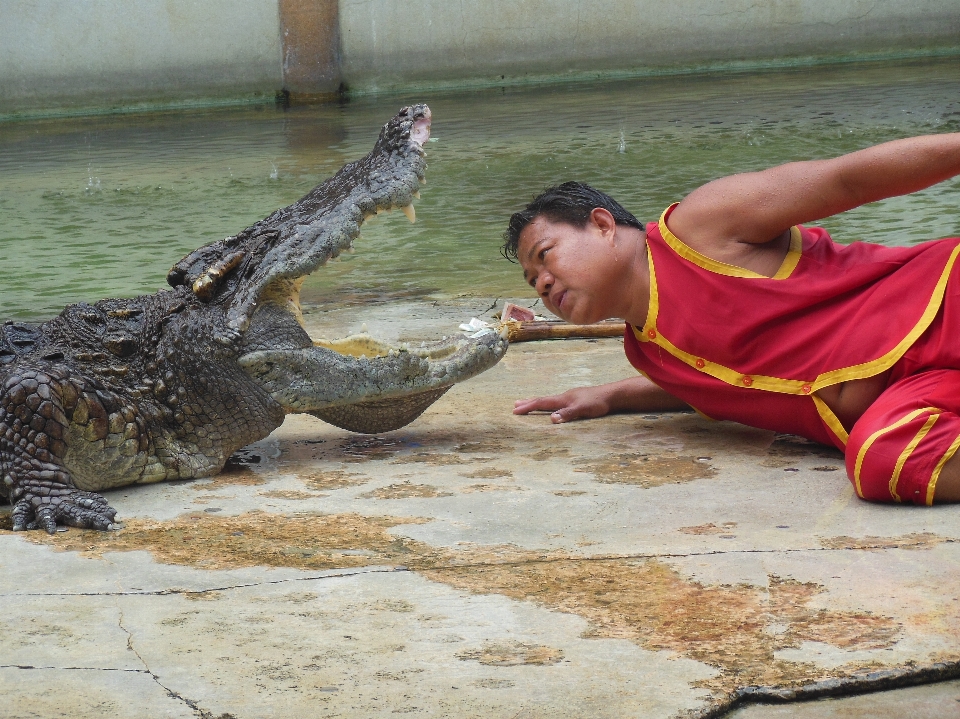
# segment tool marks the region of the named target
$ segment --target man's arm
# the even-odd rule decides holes
[[[689,194],[671,214],[670,227],[683,241],[700,251],[728,247],[730,242],[756,244],[769,242],[795,224],[811,222],[871,202],[920,190],[960,174],[960,133],[914,137],[885,143],[832,159],[790,163],[758,172],[738,174],[712,181]]]
[[[689,405],[676,398],[642,376],[638,376],[605,385],[575,388],[559,395],[519,400],[515,402],[514,414],[527,414],[534,411],[551,411],[551,421],[556,424],[574,420],[600,417],[611,413],[630,412],[660,412],[690,409]]]

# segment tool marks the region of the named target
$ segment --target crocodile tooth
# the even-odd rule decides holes
[[[410,221],[411,223],[415,223],[416,219],[415,209],[412,203],[406,205],[401,208],[403,212]]]
[[[413,197],[417,198],[415,199],[420,199],[421,197],[419,190],[413,192]]]

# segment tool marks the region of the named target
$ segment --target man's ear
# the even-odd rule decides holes
[[[590,214],[590,221],[595,224],[605,238],[612,239],[616,229],[616,221],[610,212],[603,208],[597,207],[592,210]]]

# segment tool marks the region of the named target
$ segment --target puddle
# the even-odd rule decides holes
[[[454,454],[439,452],[435,452],[428,453],[424,452],[401,457],[394,459],[392,464],[405,464],[418,463],[439,466],[466,464],[470,461],[481,461],[489,458],[474,458],[471,460],[465,460]]]
[[[258,496],[273,499],[298,500],[303,500],[317,498],[321,498],[328,495],[317,493],[312,493],[293,490],[272,490],[258,493]]]
[[[347,462],[361,462],[391,458],[410,445],[401,437],[353,436],[342,440],[334,450],[335,457]]]
[[[515,687],[515,682],[506,679],[486,678],[476,680],[471,683],[475,687],[487,689],[505,689]]]
[[[346,472],[338,470],[330,471],[315,471],[310,473],[297,475],[300,480],[311,489],[325,491],[337,490],[352,486],[357,486],[369,482],[372,478],[363,474]]]
[[[374,499],[430,498],[452,496],[451,492],[441,490],[435,486],[423,484],[415,484],[407,482],[382,487],[367,493],[359,495],[361,498]]]
[[[561,649],[516,641],[497,643],[488,643],[479,649],[465,651],[457,654],[457,658],[463,661],[477,661],[481,664],[495,666],[539,665],[540,666],[556,664],[563,660],[564,654]]]
[[[737,522],[725,522],[718,526],[712,522],[707,524],[691,526],[681,527],[677,530],[682,533],[694,535],[721,535],[728,534],[737,526]]]
[[[465,442],[454,447],[454,451],[464,453],[493,453],[498,454],[508,450],[512,450],[513,446],[506,446],[502,443],[497,441],[475,441],[473,442]]]
[[[650,488],[668,484],[681,483],[715,476],[717,472],[710,464],[695,457],[669,457],[635,453],[625,453],[603,460],[580,460],[576,462],[579,466],[573,471],[591,473],[600,483],[617,483],[637,485],[646,488]]]
[[[822,547],[832,549],[850,549],[875,551],[894,548],[912,550],[929,549],[944,543],[951,543],[958,540],[942,537],[932,533],[912,533],[895,537],[889,537],[869,536],[857,538],[847,536],[823,537],[817,537]]]
[[[460,476],[473,479],[494,479],[508,477],[513,477],[512,471],[491,467],[460,473]]]
[[[167,522],[136,519],[126,520],[122,530],[106,532],[73,529],[50,536],[38,531],[22,533],[24,539],[64,550],[77,551],[85,556],[100,557],[106,552],[148,550],[158,562],[210,569],[227,569],[258,566],[287,567],[306,569],[330,569],[394,563],[402,555],[410,554],[412,540],[394,537],[387,532],[388,528],[405,524],[426,523],[428,519],[392,517],[366,517],[356,514],[286,516],[261,512],[251,512],[232,517],[192,513]],[[416,545],[416,555],[423,556],[430,553],[424,546]],[[364,550],[362,554],[348,553],[344,550]]]
[[[778,434],[771,445],[767,448],[766,453],[769,457],[788,458],[813,457],[839,460],[842,464],[844,455],[841,451],[835,448],[813,442],[802,437],[794,435]]]
[[[865,612],[823,609],[811,601],[825,591],[820,585],[771,576],[768,587],[705,585],[688,579],[661,561],[593,558],[552,551],[530,551],[511,546],[462,545],[455,548],[435,548],[416,540],[390,535],[389,528],[431,521],[423,518],[348,514],[320,515],[278,515],[254,512],[232,517],[192,513],[167,522],[130,519],[123,530],[108,532],[73,530],[51,536],[38,532],[23,533],[25,540],[94,557],[113,551],[149,550],[158,562],[211,569],[263,566],[322,569],[401,564],[434,581],[477,594],[497,594],[583,617],[589,622],[586,637],[626,639],[652,651],[669,651],[716,667],[719,674],[701,685],[722,695],[745,685],[785,685],[847,675],[867,664],[828,669],[778,658],[776,652],[815,641],[846,650],[884,649],[895,644],[900,626],[893,618]],[[500,645],[478,648],[466,658],[489,662],[553,663],[557,656],[533,647]],[[933,535],[908,535],[895,541],[918,543],[944,541]],[[690,529],[714,533],[710,524]],[[405,605],[398,604],[389,611],[402,611]],[[716,526],[716,530],[730,529],[730,524]],[[861,540],[848,540],[857,549]]]
[[[544,449],[530,455],[530,459],[537,461],[546,461],[555,458],[565,458],[570,456],[570,450],[566,448],[549,449]]]
[[[212,477],[192,481],[192,488],[198,491],[207,491],[219,489],[228,486],[253,486],[266,484],[266,479],[261,475],[246,467],[227,466],[221,473]]]
[[[457,570],[421,570],[429,578],[480,594],[495,593],[584,617],[590,622],[587,637],[627,639],[649,650],[674,652],[718,668],[720,674],[699,684],[721,694],[746,685],[780,685],[817,680],[838,674],[809,664],[784,661],[774,655],[781,649],[798,647],[805,641],[823,642],[844,649],[882,649],[893,645],[899,632],[899,624],[891,618],[863,612],[841,612],[810,606],[810,601],[824,590],[819,585],[772,577],[768,589],[746,586],[705,586],[689,580],[657,560],[638,562],[625,560],[591,561],[564,560],[523,562],[518,560],[507,563],[477,564]]]
[[[463,487],[459,490],[462,493],[490,492],[503,491],[523,491],[523,488],[516,485],[505,485],[480,483]]]

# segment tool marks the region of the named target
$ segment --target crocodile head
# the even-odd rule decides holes
[[[423,103],[403,109],[384,126],[371,153],[345,166],[297,202],[276,212],[236,235],[198,249],[179,261],[167,275],[170,286],[187,286],[200,301],[221,311],[227,336],[237,343],[239,364],[289,412],[307,412],[352,431],[380,432],[406,425],[455,383],[473,376],[497,363],[507,348],[507,341],[497,333],[414,348],[404,345],[392,346],[365,335],[336,342],[313,343],[305,334],[298,296],[305,277],[351,246],[366,218],[398,207],[414,222],[413,198],[418,197],[426,167],[423,146],[430,134],[431,112]]]

